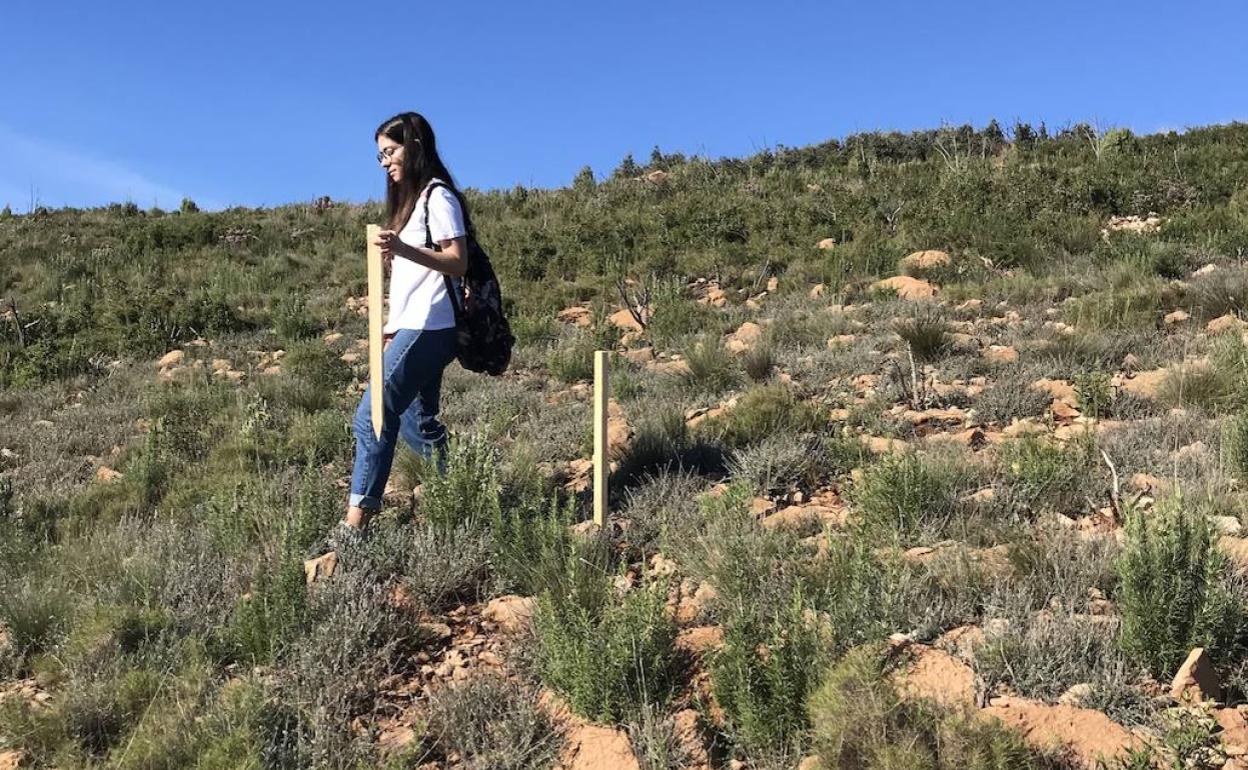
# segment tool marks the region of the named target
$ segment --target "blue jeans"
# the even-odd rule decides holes
[[[353,420],[356,449],[348,504],[375,512],[381,510],[383,494],[390,472],[398,438],[402,438],[416,454],[428,460],[437,449],[439,470],[444,467],[444,448],[448,440],[446,428],[437,418],[443,370],[456,357],[456,333],[454,328],[433,330],[399,329],[383,353],[383,414],[381,438],[376,438],[371,417],[371,383],[365,390]]]

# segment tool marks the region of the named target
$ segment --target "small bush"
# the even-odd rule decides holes
[[[917,362],[928,362],[938,360],[950,349],[949,325],[942,309],[933,303],[919,303],[894,325],[895,331],[906,344]]]
[[[726,625],[723,647],[712,657],[711,674],[714,693],[725,714],[726,729],[736,744],[751,754],[783,753],[789,756],[800,756],[802,736],[808,726],[805,702],[815,683],[814,674],[830,662],[827,637],[831,629],[824,626],[813,607],[799,589],[766,620],[753,611],[735,611]]]
[[[741,365],[747,376],[753,382],[758,383],[765,382],[770,376],[776,365],[776,358],[774,350],[770,342],[760,342],[742,353],[740,357]]]
[[[1215,366],[1181,365],[1170,370],[1158,389],[1158,399],[1166,405],[1182,408],[1195,408],[1216,414],[1235,408],[1240,398],[1239,384],[1235,371]]]
[[[788,387],[782,384],[754,388],[743,394],[735,405],[725,415],[704,421],[699,427],[700,432],[722,442],[729,447],[739,449],[759,441],[767,436],[782,433],[797,434],[817,431],[827,425],[826,417],[820,407],[798,399]]]
[[[626,593],[622,599],[614,598],[608,574],[585,577],[598,583],[589,590],[572,593],[549,591],[540,596],[534,622],[540,647],[540,667],[543,680],[567,699],[571,708],[586,718],[610,722],[637,714],[644,703],[665,704],[672,693],[675,627],[665,613],[667,587],[663,582],[646,584]]]
[[[899,770],[906,767],[927,770],[982,770],[1046,768],[1058,765],[1030,751],[1019,735],[994,722],[984,720],[922,700],[902,700],[885,677],[884,653],[873,645],[856,648],[823,675],[821,684],[814,690],[808,705],[814,751],[819,755],[822,767],[870,770]]]
[[[1225,581],[1226,558],[1214,548],[1213,529],[1203,508],[1187,504],[1180,494],[1160,501],[1151,512],[1132,507],[1128,512],[1126,525],[1127,543],[1116,565],[1120,582],[1117,601],[1123,619],[1122,644],[1125,652],[1161,680],[1170,677],[1193,647],[1204,647],[1217,665],[1232,661],[1241,650],[1248,619],[1242,595]]]
[[[547,499],[543,496],[523,500],[506,510],[498,508],[490,530],[493,571],[505,590],[528,596],[541,595],[544,591],[558,589],[568,560],[576,556],[577,545],[570,530],[575,518],[575,501],[570,497],[561,503],[558,493]]]
[[[1114,400],[1114,396],[1109,373],[1104,371],[1083,372],[1075,378],[1074,386],[1077,398],[1077,405],[1082,415],[1090,417],[1103,417],[1108,416]]]
[[[728,461],[729,471],[733,476],[747,480],[753,484],[757,494],[765,495],[800,490],[808,492],[838,474],[846,472],[861,461],[865,452],[861,443],[847,439],[809,433],[796,435],[775,435],[766,437],[756,443],[734,451]]]
[[[470,530],[482,530],[499,516],[500,490],[497,452],[481,434],[472,434],[466,438],[452,437],[447,446],[448,455],[445,475],[431,474],[424,484],[418,510],[433,528],[446,532],[460,526]]]
[[[538,706],[536,694],[526,687],[519,686],[501,674],[487,670],[459,685],[442,687],[430,694],[425,732],[429,750],[419,758],[427,762],[430,752],[443,757],[456,755],[467,770],[538,770],[552,766],[559,743],[558,735],[548,717]]]
[[[316,334],[319,330],[319,326],[307,315],[306,300],[302,294],[288,294],[279,298],[274,304],[271,316],[275,333],[282,339],[288,341],[301,340]]]
[[[974,400],[972,404],[975,413],[985,422],[1006,425],[1016,418],[1039,417],[1047,412],[1052,398],[1045,392],[1031,386],[1033,380],[1020,374],[1013,376],[1006,376],[985,388]]]
[[[735,363],[721,343],[718,338],[699,337],[685,352],[684,359],[690,368],[684,380],[690,388],[698,392],[710,395],[717,395],[735,386],[740,381]]]
[[[1093,488],[1099,459],[1095,446],[1088,442],[1074,442],[1069,446],[1056,445],[1033,435],[1009,442],[1003,447],[1000,458],[1007,495],[1015,507],[1025,513],[1033,514],[1043,511],[1074,513],[1082,509],[1085,498],[1094,496]]]
[[[851,489],[851,496],[858,511],[858,521],[863,530],[890,540],[899,540],[906,543],[929,537],[939,539],[950,529],[959,511],[959,500],[974,488],[976,480],[967,464],[951,456],[923,455],[912,452],[891,454],[867,469],[862,480]]]

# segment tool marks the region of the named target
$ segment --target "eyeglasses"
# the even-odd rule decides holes
[[[394,155],[402,146],[394,145],[386,148],[383,150],[378,152],[376,156],[379,163],[384,164],[387,159],[391,159]]]

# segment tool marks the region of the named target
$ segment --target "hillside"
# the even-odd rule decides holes
[[[272,209],[145,211],[128,204],[0,216],[0,767],[90,767],[1047,768],[1240,767],[1248,746],[1248,545],[1242,477],[1248,470],[1248,125],[1144,136],[1074,127],[1058,132],[996,126],[865,136],[718,162],[661,153],[557,190],[468,191],[472,216],[500,274],[518,344],[511,371],[498,379],[447,369],[441,415],[456,437],[449,473],[439,477],[402,446],[374,536],[330,565],[304,565],[312,546],[343,511],[354,446],[349,421],[366,378],[364,224],[380,220],[380,207],[322,200]],[[617,350],[612,378],[612,522],[600,532],[587,523],[593,350]]]

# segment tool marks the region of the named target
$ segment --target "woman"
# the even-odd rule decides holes
[[[439,469],[444,468],[447,431],[437,418],[443,370],[456,356],[455,314],[443,275],[461,278],[467,269],[466,207],[437,151],[433,130],[423,116],[406,111],[382,123],[375,132],[379,162],[386,171],[386,227],[375,238],[390,277],[388,320],[384,326],[383,381],[383,430],[378,440],[371,421],[370,390],[366,387],[353,421],[356,449],[347,512],[338,534],[354,539],[380,508],[399,436],[426,460],[436,451]],[[425,248],[427,235],[437,247]],[[442,185],[428,190],[435,181]],[[425,216],[427,197],[428,231]]]

